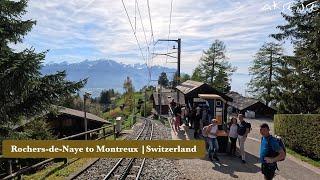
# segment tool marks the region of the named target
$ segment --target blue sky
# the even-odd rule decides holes
[[[18,50],[27,47],[34,47],[37,51],[50,50],[46,58],[45,63],[66,61],[71,63],[82,61],[86,59],[93,60],[104,58],[129,64],[138,63],[145,63],[138,48],[126,14],[120,0],[71,0],[67,1],[55,0],[30,0],[27,13],[23,18],[36,20],[37,24],[25,38],[24,42],[15,46]],[[216,39],[224,41],[227,48],[227,56],[230,62],[238,68],[237,73],[248,73],[248,67],[254,55],[264,42],[274,40],[267,35],[277,32],[276,26],[285,23],[280,13],[289,13],[288,6],[292,1],[284,0],[185,0],[173,0],[173,6],[170,39],[182,38],[182,63],[181,67],[183,72],[191,73],[198,63],[203,51]],[[150,0],[150,7],[155,40],[168,38],[170,6],[171,0]],[[124,0],[129,15],[133,24],[136,24],[136,33],[145,57],[147,53],[145,40],[139,16],[135,19],[135,0]],[[147,42],[151,41],[151,33],[146,0],[138,0],[139,7],[146,32]],[[159,56],[148,61],[148,65],[162,65],[170,67],[175,67],[173,63],[166,63],[166,59]],[[167,51],[168,43],[158,43],[155,48],[155,52],[163,53]],[[286,52],[291,53],[290,45],[285,45]],[[169,51],[173,44],[169,44]]]

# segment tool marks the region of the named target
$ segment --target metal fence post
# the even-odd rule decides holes
[[[115,124],[113,124],[113,128],[114,140],[116,140],[116,131]]]
[[[12,159],[8,160],[9,165],[8,174],[11,175],[12,173],[12,160],[10,160]]]
[[[63,160],[64,164],[67,164],[68,162],[68,158],[64,158]]]

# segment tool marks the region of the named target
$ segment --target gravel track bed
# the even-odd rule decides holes
[[[146,159],[145,164],[145,165],[141,174],[140,179],[169,179],[186,179],[184,178],[183,178],[183,174],[176,168],[176,164],[175,160],[171,159],[168,159],[161,158],[157,159]],[[154,129],[153,140],[167,139],[171,139],[171,129],[167,127],[166,127],[161,123],[158,121],[154,121]]]
[[[184,179],[182,174],[176,166],[175,160],[171,159],[166,159],[160,158],[162,159],[146,159],[144,167],[141,174],[140,179]],[[101,158],[94,164],[89,168],[82,174],[75,179],[103,179],[107,174],[120,159]],[[154,130],[152,138],[154,140],[167,139],[171,139],[171,129],[164,126],[161,122],[157,121],[152,121],[154,125]],[[126,139],[135,139],[143,127],[144,125],[143,120],[141,120],[132,128],[133,132],[126,137]],[[135,179],[133,178],[139,170],[137,166],[141,165],[143,159],[134,159],[133,166],[129,172],[129,176],[125,179]],[[130,159],[127,158],[122,161],[123,166],[117,169],[115,175],[121,175],[121,174],[126,166],[125,165],[129,163]],[[151,128],[147,128],[141,135],[142,139],[149,139],[150,135]],[[115,179],[119,176],[114,177],[114,176],[110,179]]]
[[[75,179],[80,180],[87,179],[94,180],[99,179],[103,179],[107,174],[120,159],[118,158],[100,158],[100,159],[85,171],[82,174],[75,178]],[[143,127],[143,120],[141,120],[131,129],[133,129],[133,133],[128,135],[125,139],[135,139]],[[117,173],[115,174],[120,174],[118,173]]]

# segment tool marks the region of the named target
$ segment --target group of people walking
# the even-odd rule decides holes
[[[219,144],[217,139],[218,133],[218,121],[212,118],[209,112],[209,108],[205,106],[201,107],[195,104],[190,108],[186,107],[181,107],[181,105],[174,102],[174,99],[170,104],[174,114],[174,128],[175,132],[180,132],[180,127],[183,123],[191,129],[194,129],[194,138],[197,139],[202,136],[205,140],[209,158],[212,162],[214,160],[219,161],[217,154],[219,148]],[[269,132],[270,130],[268,124],[263,123],[260,127],[260,134],[262,135],[260,149],[260,153],[261,171],[264,176],[265,180],[271,180],[275,176],[275,172],[277,168],[277,162],[285,159],[285,149],[284,145],[282,141],[272,136]],[[236,144],[238,139],[240,154],[241,162],[246,163],[245,143],[249,133],[251,129],[251,124],[245,121],[242,114],[238,114],[238,117],[232,117],[227,125],[227,130],[228,138],[230,143],[229,154],[235,157],[236,151]],[[199,131],[202,130],[202,133]]]
[[[190,108],[186,106],[187,107],[183,107],[178,103],[174,102],[174,100],[171,101],[170,106],[174,114],[174,128],[175,132],[179,132],[180,131],[180,127],[183,123],[184,124],[190,128],[188,129],[194,129],[194,138],[196,139],[200,138],[201,133],[200,132],[201,129],[205,126],[209,125],[210,123],[209,118],[210,120],[210,115],[208,112],[208,108],[207,106],[201,107],[195,104]]]

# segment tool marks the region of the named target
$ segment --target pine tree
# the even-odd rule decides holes
[[[99,103],[102,104],[104,104],[105,105],[110,103],[111,101],[112,91],[110,90],[104,90],[102,91],[101,91],[99,99]]]
[[[282,47],[278,44],[274,43],[265,43],[256,54],[254,58],[252,66],[249,68],[250,74],[252,77],[248,85],[248,92],[249,92],[259,99],[265,101],[266,105],[269,105],[269,102],[275,100],[275,91],[277,84],[275,80],[275,77],[279,68],[279,63],[283,55],[283,51]]]
[[[180,81],[180,83],[182,83],[186,81],[191,79],[190,75],[188,74],[182,74]]]
[[[218,69],[218,73],[217,71],[216,76],[213,83],[213,87],[214,87],[219,91],[223,93],[226,93],[230,91],[231,90],[231,86],[229,82],[230,82],[229,78],[228,69],[230,65],[226,64],[228,65],[223,65],[219,68]],[[220,66],[219,64],[218,66]]]
[[[171,88],[174,88],[179,85],[179,81],[178,72],[175,72],[172,80],[169,84],[170,84]]]
[[[320,2],[316,0],[297,0],[290,10],[293,12],[289,15],[283,14],[284,19],[287,21],[287,24],[278,27],[281,31],[280,33],[271,35],[275,38],[280,41],[289,39],[294,46],[294,56],[286,56],[281,63],[282,66],[280,76],[276,78],[279,82],[279,86],[277,90],[277,95],[279,103],[279,109],[281,112],[292,113],[320,113],[320,103],[319,99],[320,95],[320,30]],[[300,7],[309,7],[309,9],[303,9]]]
[[[125,81],[124,82],[123,86],[125,91],[124,96],[124,101],[126,107],[127,105],[129,109],[132,109],[133,105],[134,91],[134,87],[131,79],[129,78],[131,77],[127,77]]]
[[[66,96],[76,92],[79,88],[83,87],[86,81],[72,82],[65,80],[66,74],[64,71],[55,74],[42,76],[40,72],[41,65],[45,58],[46,52],[36,53],[34,49],[26,49],[21,52],[17,52],[8,45],[13,44],[22,43],[23,38],[32,28],[37,23],[32,20],[23,20],[22,17],[26,12],[27,0],[16,1],[2,0],[0,3],[0,84],[0,126],[3,125],[7,126],[14,125],[20,116],[32,116],[40,114],[48,110],[51,105],[59,103]]]
[[[191,80],[202,82],[205,81],[205,78],[203,77],[202,76],[201,70],[199,66],[197,67],[193,70],[193,72],[191,78]]]
[[[169,85],[169,81],[167,77],[167,74],[164,72],[162,72],[159,77],[158,80],[158,85],[163,85],[161,86],[167,87]]]
[[[230,89],[230,77],[232,74],[236,69],[233,67],[231,65],[227,60],[226,55],[225,57],[226,49],[225,45],[222,41],[216,40],[215,40],[213,44],[211,46],[207,51],[204,51],[204,54],[200,60],[200,65],[199,69],[201,74],[199,78],[200,79],[204,79],[204,83],[205,82],[219,90],[223,92],[228,92]]]

